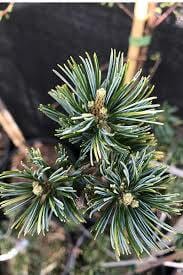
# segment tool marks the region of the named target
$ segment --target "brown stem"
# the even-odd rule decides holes
[[[15,3],[9,3],[7,7],[3,10],[0,10],[0,18],[1,18],[5,16],[12,11],[14,4]]]
[[[74,268],[76,263],[76,260],[79,254],[79,249],[83,243],[86,237],[85,233],[84,232],[78,239],[76,242],[75,246],[72,249],[67,262],[64,270],[61,274],[64,275],[69,275],[71,271],[73,271]]]
[[[133,19],[133,13],[124,5],[126,4],[120,3],[116,3],[119,8],[132,19]]]
[[[156,72],[161,62],[161,57],[159,57],[155,62],[153,66],[150,70],[150,74],[149,72],[150,75],[150,79],[152,79]]]
[[[156,21],[153,26],[153,28],[155,28],[161,24],[175,9],[177,6],[177,4],[175,4],[173,5],[164,12]]]
[[[163,258],[158,258],[155,260],[150,261],[148,262],[144,262],[144,263],[139,265],[136,269],[136,271],[135,269],[136,274],[142,274],[142,273],[147,271],[153,268],[160,266],[164,264],[164,262],[176,260],[182,259],[183,255],[183,251],[176,251],[176,252],[170,255],[162,257]]]
[[[93,165],[92,167],[90,163],[85,164],[81,167],[82,173],[87,174],[96,175],[98,171],[98,168],[96,166],[96,162],[94,162],[94,167]]]
[[[26,142],[22,132],[18,126],[14,119],[1,99],[0,100],[0,123],[5,131],[16,147],[23,151],[27,148],[26,146]]]
[[[134,9],[134,15],[131,32],[130,36],[133,38],[138,39],[139,39],[143,36],[146,22],[148,14],[148,4],[146,0],[136,0],[135,6]],[[129,65],[125,79],[125,82],[128,83],[133,78],[139,67],[138,63],[139,64],[138,60],[140,55],[141,49],[141,47],[139,45],[131,44],[129,46],[127,59],[129,60]]]
[[[152,256],[145,258],[140,261],[140,260],[133,259],[120,261],[118,262],[110,262],[102,263],[101,266],[105,268],[124,267],[131,266],[135,266],[135,274],[140,274],[147,271],[153,269],[151,268],[157,267],[161,265],[164,265],[164,263],[175,260],[180,259],[182,259],[183,253],[182,251],[177,251],[169,255],[159,258]]]
[[[148,35],[152,36],[153,32],[153,26],[156,19],[155,14],[156,3],[149,3],[148,6],[148,17],[144,31],[144,35]],[[142,68],[143,68],[144,63],[147,59],[148,52],[149,46],[150,45],[143,47],[141,47],[140,52],[140,57],[143,57],[143,59],[139,60],[137,67],[137,71]]]

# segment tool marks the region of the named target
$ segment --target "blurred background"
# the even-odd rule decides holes
[[[94,4],[88,3],[63,4],[41,3],[32,4],[28,3],[16,3],[12,11],[8,20],[2,19],[0,26],[0,95],[13,115],[26,137],[36,137],[42,135],[52,135],[53,127],[49,119],[45,118],[37,109],[40,103],[47,103],[51,100],[48,95],[48,91],[58,83],[59,79],[53,74],[52,70],[58,63],[62,64],[70,55],[74,56],[83,55],[86,50],[90,53],[96,51],[100,59],[101,63],[105,65],[108,59],[111,47],[123,51],[127,56],[128,46],[128,39],[131,31],[132,19],[121,9],[115,4],[111,7],[98,3]],[[159,53],[161,57],[161,61],[152,80],[156,87],[155,91],[158,96],[158,100],[168,100],[170,103],[178,106],[183,115],[183,105],[181,88],[183,85],[182,69],[183,71],[183,19],[176,15],[172,12],[154,31],[151,44],[149,46],[148,59],[146,63],[146,73],[148,74],[153,65],[152,56]],[[126,4],[132,13],[133,13],[133,4]]]
[[[9,125],[0,135],[0,144],[1,170],[10,167],[16,168],[25,155],[15,150],[15,146],[19,148],[19,140],[25,140],[34,145],[42,148],[46,157],[50,158],[55,142],[53,138],[55,125],[38,110],[39,104],[54,103],[48,95],[48,91],[60,82],[52,71],[57,65],[65,62],[71,56],[84,55],[85,51],[91,53],[96,52],[102,65],[102,69],[105,73],[111,48],[123,51],[126,58],[130,57],[130,52],[136,52],[136,56],[133,74],[140,65],[145,75],[150,75],[152,83],[155,84],[155,94],[165,110],[164,114],[159,119],[166,124],[161,128],[155,127],[155,133],[159,143],[159,148],[167,157],[161,156],[160,160],[166,162],[174,175],[178,176],[174,186],[169,186],[169,190],[182,194],[183,188],[182,182],[183,172],[183,143],[182,139],[183,133],[182,123],[183,109],[183,3],[153,3],[145,17],[142,32],[139,34],[134,13],[134,3],[98,3],[94,4],[88,3],[30,3],[0,4],[0,96],[1,100],[0,111],[9,111],[12,117],[5,115],[0,116],[0,121],[5,128]],[[122,265],[114,264],[115,256],[111,250],[109,239],[104,235],[94,242],[86,228],[63,227],[53,222],[51,231],[44,239],[43,237],[17,240],[8,225],[9,221],[1,213],[0,258],[0,275],[49,274],[151,274],[174,275],[183,274],[183,267],[165,264],[163,262],[182,262],[182,248],[183,242],[182,233],[183,225],[182,218],[172,219],[172,223],[179,230],[172,244],[173,250],[157,256],[158,260],[155,265],[150,265],[143,269],[143,264],[138,266],[136,260],[124,257]],[[136,41],[138,47],[129,38],[137,32],[140,38],[143,34],[149,41]],[[140,49],[134,51],[133,47]],[[160,217],[165,220],[167,216]]]

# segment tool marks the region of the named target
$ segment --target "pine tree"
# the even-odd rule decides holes
[[[54,215],[62,222],[84,223],[88,218],[93,217],[95,224],[92,229],[96,237],[105,231],[110,234],[111,244],[118,258],[121,254],[130,254],[133,250],[139,257],[143,252],[150,253],[152,249],[160,249],[165,246],[161,238],[165,232],[174,230],[171,226],[159,220],[156,212],[161,211],[171,214],[178,214],[180,203],[177,198],[177,194],[166,194],[167,185],[175,179],[167,173],[167,168],[163,165],[156,165],[156,140],[152,131],[152,124],[162,124],[157,121],[157,116],[162,111],[156,108],[160,105],[152,103],[154,99],[151,95],[154,88],[149,82],[149,78],[141,76],[140,70],[129,83],[124,84],[125,74],[129,66],[123,62],[123,54],[112,49],[106,76],[102,76],[97,56],[95,52],[91,58],[87,52],[85,58],[80,57],[80,62],[75,61],[72,57],[62,66],[58,65],[60,72],[54,71],[64,83],[49,92],[50,96],[59,103],[61,110],[57,110],[50,105],[40,105],[40,110],[50,118],[57,122],[56,136],[61,140],[66,139],[80,147],[80,156],[74,164],[69,158],[66,151],[62,145],[58,145],[57,152],[58,157],[52,167],[47,164],[38,149],[30,149],[28,156],[29,165],[24,164],[22,170],[4,172],[0,175],[1,207],[5,208],[5,213],[14,216],[14,222],[12,227],[19,230],[19,234],[36,233],[46,233],[49,229],[49,221]],[[83,202],[81,208],[77,203],[80,198]]]

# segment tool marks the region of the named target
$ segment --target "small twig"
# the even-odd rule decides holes
[[[136,271],[135,269],[136,274],[140,274],[147,271],[151,269],[159,266],[164,265],[165,262],[170,261],[181,259],[183,256],[183,251],[176,251],[175,253],[165,256],[161,258],[157,258],[155,261],[149,262],[145,262],[141,263],[138,267],[137,265]]]
[[[164,12],[156,21],[153,26],[153,28],[155,28],[161,24],[175,9],[177,6],[176,2],[174,5],[173,5]]]
[[[175,167],[177,166],[171,165],[167,165],[168,171],[169,173],[175,176],[183,178],[183,170],[179,168]],[[153,161],[154,164],[158,165],[162,165],[163,164],[157,161]]]
[[[163,265],[168,267],[172,267],[178,269],[183,269],[183,262],[179,263],[170,261],[166,261],[166,263],[165,261]]]
[[[172,267],[178,268],[182,268],[183,266],[183,264],[182,263],[176,266],[177,263],[172,262],[172,260],[182,259],[183,253],[182,251],[178,251],[170,255],[162,257],[163,258],[151,257],[145,258],[140,261],[135,259],[127,260],[116,262],[109,262],[103,263],[100,265],[104,268],[126,267],[129,266],[135,266],[135,274],[140,274],[149,270],[155,267],[162,265],[170,266],[170,262],[172,264]],[[174,263],[175,265],[174,267],[173,265]]]
[[[86,235],[84,232],[78,239],[75,245],[72,249],[71,254],[69,256],[67,263],[66,263],[64,271],[60,274],[65,275],[71,274],[70,273],[70,271],[74,269],[76,261],[78,254],[78,250],[84,241],[84,240],[86,236]]]
[[[176,247],[175,246],[171,246],[171,247],[161,250],[157,252],[158,251],[154,251],[154,254],[152,251],[152,256],[158,257],[163,256],[171,252],[173,253],[174,252]]]
[[[149,257],[143,258],[142,260],[132,259],[120,261],[114,261],[101,263],[101,266],[105,268],[119,267],[134,266],[143,265],[143,263],[151,262],[157,260],[157,257],[162,256],[163,256],[168,253],[174,251],[175,247],[173,247],[157,252],[151,256]]]
[[[150,78],[151,80],[154,76],[158,68],[161,63],[162,59],[161,61],[161,57],[159,57],[155,62],[155,63],[151,69],[150,72]]]
[[[183,177],[183,170],[176,167],[177,166],[171,165],[170,165],[168,169],[169,170],[169,174],[170,172],[171,174],[179,177]]]
[[[10,112],[8,110],[3,101],[0,98],[0,123],[7,134],[16,147],[23,151],[27,149],[26,142],[25,138],[22,132],[18,126]]]
[[[3,10],[0,10],[0,19],[1,19],[5,16],[12,11],[14,4],[15,3],[9,3],[7,7]]]
[[[44,275],[51,274],[52,271],[56,268],[58,263],[56,262],[54,262],[52,263],[47,266],[41,271],[40,275]]]
[[[133,266],[139,264],[140,261],[135,259],[131,259],[129,260],[117,261],[109,262],[101,263],[101,267],[106,268],[120,267]]]
[[[10,250],[10,251],[5,254],[0,255],[0,262],[7,261],[13,258],[18,254],[24,250],[28,245],[28,241],[25,239],[18,241],[15,247]]]
[[[174,226],[175,227],[173,227],[176,233],[182,233],[183,231],[183,216],[180,216],[180,217]],[[175,237],[175,233],[174,232],[170,232],[164,236],[167,238],[163,238],[164,243],[168,245],[169,246],[174,238]]]
[[[132,19],[133,19],[133,13],[124,5],[126,4],[120,3],[116,3],[119,8]]]

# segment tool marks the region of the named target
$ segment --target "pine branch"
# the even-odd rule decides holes
[[[104,232],[110,223],[110,233],[111,243],[118,256],[121,254],[131,254],[131,248],[139,256],[144,252],[150,254],[150,250],[166,247],[160,236],[164,236],[158,228],[171,232],[173,229],[158,218],[154,210],[158,210],[170,214],[179,214],[178,208],[179,202],[176,198],[177,194],[169,195],[161,193],[174,178],[167,174],[165,166],[154,166],[152,163],[153,155],[153,151],[144,150],[134,156],[130,156],[129,160],[125,164],[119,159],[111,159],[109,167],[104,162],[101,168],[101,173],[104,179],[103,181],[98,180],[94,177],[90,176],[87,183],[93,184],[93,196],[89,203],[90,218],[99,211],[100,217],[93,229],[96,232],[95,237]]]
[[[65,114],[55,110],[50,105],[46,106],[41,105],[40,110],[53,120],[58,122],[60,128],[56,130],[56,135],[61,139],[68,139],[73,143],[80,143],[81,147],[81,155],[84,156],[89,153],[90,155],[90,161],[93,166],[94,158],[98,162],[103,159],[107,162],[109,152],[114,151],[119,152],[125,156],[130,152],[144,148],[147,144],[151,145],[155,144],[154,136],[150,133],[150,124],[159,124],[156,120],[157,114],[162,111],[155,109],[160,105],[151,103],[157,97],[149,97],[153,90],[153,86],[149,85],[149,78],[141,77],[141,72],[137,73],[130,83],[125,84],[124,80],[128,66],[123,61],[123,55],[120,51],[118,54],[115,50],[111,50],[108,70],[106,78],[102,81],[102,75],[97,56],[94,52],[92,59],[87,52],[85,58],[80,57],[81,64],[77,63],[73,58],[67,61],[68,65],[59,66],[61,73],[54,70],[56,74],[65,84],[57,87],[49,92],[50,96],[59,103],[61,107],[65,110]]]
[[[67,162],[68,158],[64,149],[60,146],[58,149],[58,157],[55,163],[55,167],[49,167],[43,159],[39,149],[30,149],[28,157],[33,166],[30,167],[23,164],[24,169],[21,171],[9,171],[5,172],[0,175],[0,180],[12,179],[12,183],[0,182],[0,188],[1,196],[3,199],[0,206],[6,209],[6,214],[15,216],[15,220],[11,228],[19,229],[19,234],[24,233],[25,236],[28,233],[34,234],[35,232],[44,234],[49,228],[49,222],[53,214],[61,221],[64,222],[67,220],[72,220],[77,223],[85,220],[80,215],[76,207],[75,201],[76,197],[76,190],[73,189],[73,181],[77,178],[80,173],[79,171],[73,171],[71,166],[68,166]]]
[[[154,151],[156,141],[152,131],[152,124],[162,124],[155,120],[161,111],[156,108],[160,106],[151,102],[156,98],[150,96],[154,88],[149,84],[149,78],[142,77],[139,71],[129,84],[124,83],[125,76],[128,66],[123,63],[123,54],[112,49],[106,78],[102,76],[96,53],[91,58],[86,52],[86,58],[80,57],[80,64],[71,57],[63,66],[58,65],[62,73],[54,71],[65,84],[58,86],[49,93],[61,107],[64,112],[59,111],[50,106],[40,106],[41,111],[58,123],[59,127],[56,131],[56,135],[61,139],[69,139],[69,141],[80,145],[80,158],[72,165],[63,147],[58,145],[56,162],[51,168],[44,160],[39,150],[31,149],[28,154],[28,165],[23,164],[23,170],[3,172],[0,176],[1,207],[5,208],[6,214],[14,217],[12,228],[18,229],[20,234],[46,233],[49,229],[49,221],[54,215],[62,222],[72,221],[76,223],[81,223],[93,216],[95,237],[105,231],[109,232],[112,246],[118,258],[121,254],[130,254],[133,250],[139,257],[144,253],[150,254],[154,250],[168,247],[164,239],[164,232],[173,232],[173,228],[158,218],[157,212],[162,212],[167,215],[180,214],[180,202],[177,198],[177,194],[166,194],[166,187],[175,179],[167,173],[167,166],[156,164],[158,153]]]

